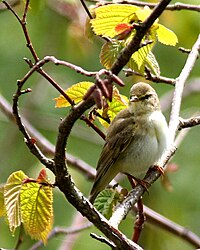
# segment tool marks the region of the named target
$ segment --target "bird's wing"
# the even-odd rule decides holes
[[[113,121],[110,126],[108,130],[108,133],[106,138],[106,142],[104,146],[97,165],[97,174],[96,176],[94,185],[91,194],[94,190],[98,190],[100,186],[104,186],[103,188],[114,178],[117,173],[115,173],[114,168],[110,175],[114,175],[112,176],[106,176],[108,172],[111,167],[116,161],[122,152],[124,152],[129,145],[133,139],[135,132],[136,126],[133,115],[129,113],[130,112],[126,109],[125,108],[124,112],[120,112],[120,113]],[[103,180],[105,185],[101,184],[102,180]]]

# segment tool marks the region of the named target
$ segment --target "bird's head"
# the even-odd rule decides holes
[[[134,84],[131,89],[130,92],[130,100],[129,109],[131,113],[134,112],[140,112],[145,113],[152,112],[158,110],[160,110],[160,105],[158,97],[156,92],[155,91],[149,84],[141,82],[137,82],[139,83]]]

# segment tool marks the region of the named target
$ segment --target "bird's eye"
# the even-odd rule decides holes
[[[153,95],[149,94],[146,94],[146,95],[140,97],[140,100],[144,100],[149,98]]]

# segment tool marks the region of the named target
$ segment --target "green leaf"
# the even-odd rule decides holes
[[[158,63],[153,53],[151,52],[150,51],[146,59],[147,66],[148,64],[149,66],[158,77],[160,74],[160,68]]]
[[[139,10],[140,8],[136,6],[132,5],[124,4],[110,4],[112,5],[107,5],[95,8],[95,13],[96,17],[93,19],[91,21],[92,28],[96,35],[107,36],[113,38],[117,35],[117,33],[115,29],[118,24],[123,23],[130,24],[135,15],[135,11]]]
[[[101,117],[108,118],[109,118],[111,122],[114,118],[122,109],[127,108],[129,100],[128,99],[126,96],[120,94],[118,89],[116,88],[118,87],[114,87],[113,91],[113,95],[112,102],[108,102],[108,107],[105,108],[97,111],[103,116]],[[108,127],[109,125],[106,121],[98,117],[98,118],[100,122],[104,127]]]
[[[169,29],[164,26],[160,24],[159,23],[158,28],[156,31],[156,34],[159,42],[164,43],[162,44],[174,46],[178,43],[178,39],[175,33]]]
[[[81,101],[88,90],[94,83],[90,82],[80,82],[78,83],[73,85],[64,92],[73,100],[75,104]],[[61,95],[57,98],[54,98],[54,99],[56,103],[55,107],[57,108],[61,108],[71,106],[71,104],[64,98],[65,97]]]
[[[24,184],[21,189],[20,201],[21,207],[21,211],[22,221],[26,232],[33,238],[38,240],[42,240],[44,243],[47,239],[48,234],[52,228],[53,214],[53,208],[52,204],[53,200],[52,187],[48,186],[41,185],[33,182],[29,182]]]
[[[4,193],[5,205],[8,219],[10,230],[13,233],[18,226],[20,226],[21,222],[20,200],[20,193],[22,185],[23,180],[27,178],[28,178],[22,171],[18,171],[16,172],[15,172],[10,175],[4,188]]]
[[[110,188],[111,189],[106,189],[101,192],[100,193],[97,197],[94,202],[94,207],[103,215],[108,219],[111,217],[113,211],[114,205],[115,207],[119,196],[119,195],[118,191]]]
[[[145,46],[141,48],[133,54],[131,58],[134,60],[137,65],[139,70],[140,70],[141,66],[144,65],[144,61],[145,62],[148,55],[150,51],[151,48],[148,44],[147,46]]]
[[[100,61],[103,66],[107,69],[110,69],[115,60],[116,60],[119,53],[123,47],[122,47],[121,43],[113,40],[112,42],[110,41],[106,42],[102,47],[100,55]]]

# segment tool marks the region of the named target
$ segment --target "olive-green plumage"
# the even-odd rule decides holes
[[[145,174],[150,166],[155,165],[167,147],[168,127],[165,118],[160,109],[160,105],[158,97],[154,89],[148,84],[140,82],[133,85],[130,91],[130,100],[129,107],[119,112],[113,120],[108,129],[105,144],[101,153],[97,166],[97,172],[94,184],[91,191],[90,200],[93,203],[98,193],[102,191],[119,172],[128,174],[136,178],[142,178]]]

